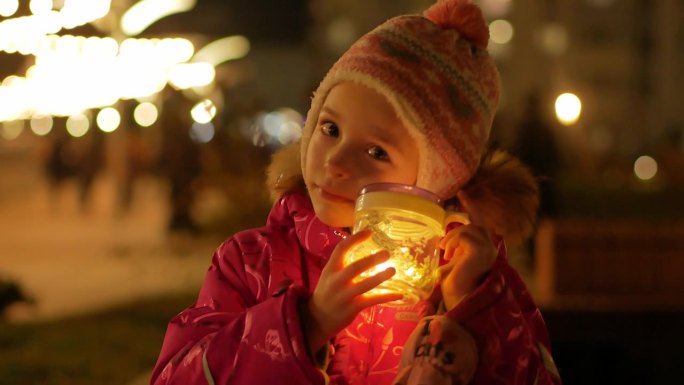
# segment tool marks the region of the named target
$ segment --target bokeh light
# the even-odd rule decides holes
[[[655,177],[658,171],[658,165],[655,159],[647,155],[643,155],[636,160],[634,164],[634,173],[637,178],[641,180],[646,181],[651,179]]]
[[[209,63],[183,63],[193,57],[194,47],[190,41],[178,38],[156,39],[127,39],[119,45],[114,39],[65,35],[47,37],[45,43],[26,49],[36,53],[35,63],[26,72],[26,77],[12,75],[5,79],[0,94],[3,108],[0,112],[0,121],[28,118],[33,114],[59,116],[68,116],[84,110],[103,108],[114,104],[119,100],[146,97],[156,94],[170,81],[168,76],[173,75],[176,83],[182,85],[182,89],[214,82],[215,70]]]
[[[101,110],[98,114],[96,120],[98,127],[104,132],[110,133],[116,130],[119,126],[121,122],[121,117],[119,111],[112,107],[108,107]]]
[[[48,13],[52,10],[52,4],[53,6],[52,0],[31,0],[29,4],[29,8],[31,12],[35,15],[44,15]]]
[[[157,21],[165,17],[173,14],[185,12],[193,9],[196,4],[197,0],[141,0],[128,9],[121,19],[121,30],[129,36],[135,36],[142,32],[148,27]]]
[[[58,16],[61,21],[64,28],[70,29],[90,22],[101,18],[105,16],[109,13],[112,0],[70,0],[64,2],[63,6]]]
[[[190,136],[193,141],[200,143],[209,143],[214,137],[215,133],[215,129],[214,125],[210,122],[206,123],[202,123],[194,122],[190,130]]]
[[[176,65],[171,68],[169,72],[169,81],[176,89],[187,89],[195,87],[203,87],[209,85],[214,81],[216,75],[214,66],[212,64],[200,62],[201,63],[185,63]]]
[[[143,127],[148,127],[152,126],[156,122],[158,118],[159,112],[157,108],[153,103],[147,102],[143,102],[138,105],[134,110],[134,119],[137,124]]]
[[[39,136],[44,136],[51,132],[54,124],[52,116],[33,116],[30,121],[30,127],[33,133]]]
[[[576,123],[579,119],[581,112],[582,105],[580,99],[575,95],[571,93],[563,93],[556,99],[555,108],[556,116],[561,123],[568,126]]]
[[[542,50],[550,56],[559,56],[566,52],[568,44],[568,36],[567,29],[558,23],[549,23],[542,28],[540,35],[540,43]]]
[[[211,64],[215,66],[228,61],[245,57],[250,52],[250,43],[248,39],[243,36],[237,35],[227,37],[211,42],[199,50],[196,53],[192,60],[194,62],[203,62]]]
[[[510,10],[512,4],[512,0],[481,0],[479,3],[484,13],[489,17],[499,17],[507,14]]]
[[[509,43],[512,39],[514,34],[514,29],[511,23],[506,20],[501,19],[491,22],[489,26],[490,36],[491,41],[497,44],[505,44]]]
[[[217,109],[214,103],[209,99],[205,99],[194,106],[191,111],[191,115],[194,121],[201,124],[205,124],[212,121],[216,115]]]
[[[0,127],[0,136],[7,140],[12,140],[16,139],[20,136],[24,129],[23,121],[9,121],[3,123]]]
[[[245,130],[245,135],[251,135],[251,139],[254,144],[259,146],[263,146],[267,144],[273,147],[279,147],[283,145],[297,141],[301,136],[302,132],[303,116],[297,111],[291,108],[284,107],[270,112],[262,112],[256,116],[251,130]]]
[[[13,15],[17,12],[19,5],[19,1],[17,0],[4,0],[0,1],[0,16],[7,17],[9,17]]]
[[[70,116],[67,120],[66,125],[67,132],[73,137],[78,138],[83,136],[89,131],[90,127],[90,121],[88,117],[81,113]]]
[[[347,18],[339,17],[331,22],[327,27],[326,34],[327,46],[331,48],[332,52],[337,53],[344,52],[355,40],[359,36],[354,22]]]

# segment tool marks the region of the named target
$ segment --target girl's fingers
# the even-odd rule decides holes
[[[455,260],[451,260],[446,264],[439,267],[438,270],[439,281],[440,281],[444,280],[453,269],[455,265]]]
[[[444,254],[444,258],[446,261],[450,261],[453,259],[454,255],[458,249],[459,245],[458,241],[453,241],[455,242],[451,242],[447,243]]]
[[[350,295],[355,296],[363,294],[376,287],[396,274],[396,270],[393,268],[389,268],[368,278],[366,278],[353,285],[350,292]]]
[[[458,241],[459,238],[461,233],[466,230],[466,228],[470,226],[468,225],[464,225],[456,228],[448,232],[441,240],[439,246],[442,250],[443,249],[451,242]]]
[[[355,246],[361,243],[366,240],[370,237],[372,233],[370,230],[366,229],[359,232],[348,237],[340,242],[336,247],[330,258],[330,259],[326,265],[326,268],[337,270],[341,270],[344,266],[344,258],[347,253]]]
[[[366,294],[356,297],[360,299],[357,301],[358,307],[358,312],[368,307],[399,300],[403,299],[403,294],[394,292],[393,293],[377,294]]]
[[[451,231],[444,237],[440,243],[440,247],[445,251],[444,256],[445,260],[450,261],[454,256],[459,254],[459,250],[477,245],[486,245],[487,243],[491,243],[488,233],[481,227],[474,225],[465,225]]]
[[[469,226],[471,227],[460,236],[464,237],[475,243],[485,245],[489,244],[494,245],[494,241],[491,233],[490,233],[482,227],[478,226]]]
[[[357,276],[375,266],[388,260],[390,256],[389,251],[383,250],[379,252],[363,258],[356,261],[351,264],[343,269],[340,273],[339,278],[344,282],[350,281]]]

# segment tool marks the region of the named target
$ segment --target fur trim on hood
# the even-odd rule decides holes
[[[501,150],[491,150],[483,157],[477,172],[457,194],[462,209],[471,215],[478,214],[480,225],[497,234],[503,236],[509,246],[518,244],[531,235],[534,229],[539,205],[539,194],[537,182],[530,170],[520,160]],[[285,192],[304,187],[300,157],[301,145],[297,142],[285,146],[274,154],[267,171],[267,183],[272,199],[276,199]]]

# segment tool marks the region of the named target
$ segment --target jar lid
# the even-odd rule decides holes
[[[380,183],[366,186],[361,192],[356,200],[355,211],[358,212],[368,209],[378,209],[403,210],[413,212],[428,217],[440,224],[444,221],[445,212],[437,195],[423,189],[410,185],[391,183]]]

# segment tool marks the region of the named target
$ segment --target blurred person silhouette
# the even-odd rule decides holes
[[[77,174],[78,155],[74,148],[73,138],[66,132],[65,119],[60,117],[54,117],[54,127],[47,139],[47,145],[43,157],[43,164],[49,187],[50,199],[53,209],[58,204],[60,195],[61,188],[66,180],[73,177]]]
[[[92,190],[94,181],[97,175],[103,168],[105,161],[105,146],[104,133],[98,129],[90,131],[85,138],[81,138],[79,144],[80,148],[76,170],[76,178],[78,186],[78,195],[80,208],[82,212],[88,212],[92,203]]]
[[[222,243],[215,252],[196,302],[171,320],[152,377],[151,384],[371,384],[375,385],[464,384],[557,385],[561,381],[550,354],[550,344],[542,316],[519,275],[508,263],[505,242],[524,238],[532,231],[538,192],[533,175],[516,159],[502,151],[485,151],[500,92],[498,71],[487,51],[488,29],[480,9],[468,0],[441,0],[421,15],[396,16],[362,37],[331,67],[314,94],[300,141],[274,154],[268,173],[268,184],[275,202],[264,226],[239,232]],[[380,182],[406,184],[428,191],[471,215],[472,223],[450,229],[441,240],[440,283],[430,299],[404,307],[380,306],[403,297],[401,293],[365,294],[397,272],[391,266],[365,279],[358,275],[387,261],[389,254],[385,249],[345,267],[344,254],[371,236],[369,230],[351,234],[356,196],[367,185]]]
[[[133,124],[124,126],[125,136],[125,158],[119,198],[120,207],[124,211],[130,210],[133,201],[136,182],[145,172],[148,168],[149,160],[149,149],[142,135],[140,127]]]
[[[160,123],[162,132],[159,165],[161,174],[168,180],[170,188],[170,213],[167,228],[170,232],[184,232],[196,233],[199,229],[192,217],[191,210],[196,193],[196,183],[201,173],[200,147],[190,138],[190,132],[193,122],[191,116],[192,102],[181,92],[168,85],[162,93],[163,103],[160,119]]]

